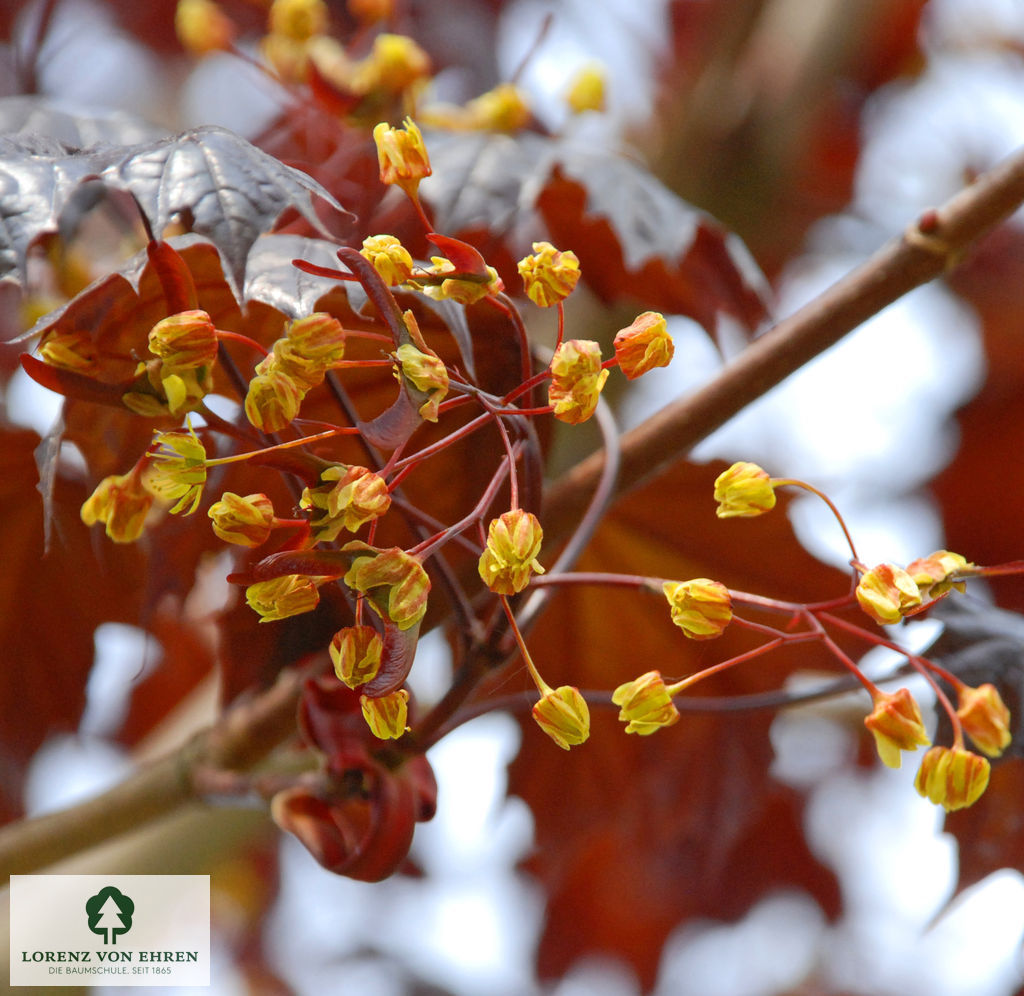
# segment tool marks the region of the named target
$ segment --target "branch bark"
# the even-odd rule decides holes
[[[757,398],[907,292],[942,274],[982,235],[1024,203],[1024,149],[987,172],[937,210],[927,212],[902,234],[810,303],[761,336],[704,388],[664,409],[621,438],[621,466],[616,492],[620,495],[658,473]],[[0,883],[13,873],[29,873],[198,800],[191,773],[199,763],[244,771],[294,732],[294,715],[303,676],[287,671],[269,691],[230,710],[218,724],[171,755],[144,768],[116,788],[71,809],[21,821],[0,830]],[[561,477],[547,494],[543,519],[547,536],[568,534],[599,480],[604,458],[600,450]]]

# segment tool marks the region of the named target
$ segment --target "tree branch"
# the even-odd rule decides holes
[[[621,438],[621,466],[616,490],[619,496],[664,470],[753,401],[906,293],[938,276],[957,263],[967,247],[1024,203],[1024,148],[980,176],[938,209],[926,211],[900,238],[896,238],[815,299],[753,341],[706,386],[664,408]],[[582,505],[599,480],[605,453],[599,450],[562,475],[547,493],[542,518],[546,536],[562,536],[572,529]]]

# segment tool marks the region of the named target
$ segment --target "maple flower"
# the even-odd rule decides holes
[[[140,362],[136,369],[136,390],[129,391],[122,395],[122,403],[133,412],[148,417],[165,417],[169,415],[179,415],[196,407],[213,387],[212,367],[207,366],[176,371],[166,371],[162,360],[154,359],[147,362]]]
[[[271,500],[263,493],[251,494],[243,497],[231,492],[225,492],[220,500],[211,505],[208,512],[215,534],[225,542],[252,548],[259,546],[268,539],[273,528],[274,510]]]
[[[907,688],[902,688],[892,694],[877,689],[873,697],[874,706],[871,713],[864,719],[864,724],[874,736],[879,757],[885,765],[891,768],[901,768],[901,751],[912,751],[931,742],[925,730],[919,707]]]
[[[177,514],[188,506],[185,515],[194,513],[200,501],[207,474],[205,449],[189,424],[187,433],[179,431],[159,433],[154,437],[160,448],[151,454],[151,461],[144,476],[144,484],[157,498],[177,502],[170,510],[171,514]]]
[[[461,273],[448,258],[431,256],[432,267],[426,272],[414,277],[412,281],[421,293],[436,300],[451,300],[464,305],[472,304],[490,295],[499,294],[505,287],[494,267],[486,266],[486,278],[472,274]],[[453,277],[437,280],[450,272]]]
[[[498,85],[468,102],[467,109],[470,127],[482,130],[502,131],[509,132],[519,130],[528,124],[531,114],[530,105],[525,93],[517,86],[506,82]]]
[[[412,273],[413,261],[410,254],[396,237],[389,235],[377,235],[364,238],[360,254],[369,261],[382,279],[389,286],[395,286],[408,280]]]
[[[519,508],[504,513],[489,523],[487,544],[479,560],[478,571],[481,578],[491,591],[505,595],[517,594],[527,586],[533,573],[544,574],[544,569],[537,559],[543,538],[543,530],[536,516]]]
[[[323,371],[344,358],[346,335],[343,327],[338,319],[326,312],[316,312],[310,315],[291,322],[286,329],[285,340],[291,348],[287,355],[292,358],[299,357],[317,366]]]
[[[310,611],[318,605],[320,599],[315,579],[305,575],[291,574],[268,580],[254,583],[246,588],[246,600],[250,607],[261,616],[260,622],[268,622],[282,619]]]
[[[219,347],[216,330],[207,312],[198,309],[182,312],[166,317],[153,326],[148,335],[149,350],[162,360],[161,374],[171,374],[210,366],[216,361]]]
[[[525,291],[530,300],[541,307],[549,307],[566,298],[574,289],[580,277],[579,261],[574,252],[557,250],[551,243],[545,241],[532,243],[533,253],[518,261],[517,268],[523,281]]]
[[[893,564],[883,563],[864,573],[861,577],[855,592],[857,600],[864,612],[881,625],[899,622],[906,611],[921,605],[921,596],[917,585],[906,571]]]
[[[714,489],[714,499],[720,503],[715,513],[719,518],[740,517],[754,517],[770,510],[775,506],[776,498],[771,480],[768,474],[756,464],[742,461],[734,464],[716,478]]]
[[[373,136],[377,149],[381,182],[388,185],[397,184],[411,197],[415,197],[420,180],[431,175],[431,167],[422,134],[411,118],[406,117],[403,129],[393,128],[383,121],[373,128]]]
[[[608,370],[602,369],[600,348],[596,342],[580,340],[569,340],[562,343],[555,352],[550,365],[551,379],[548,392],[549,402],[553,407],[553,413],[556,418],[570,424],[579,424],[590,418],[596,408],[601,391],[609,374]]]
[[[950,811],[970,807],[983,794],[988,784],[990,773],[990,765],[987,759],[959,747],[932,747],[924,756],[915,780],[915,787],[920,795]]]
[[[696,640],[712,639],[720,636],[732,618],[731,597],[727,588],[719,582],[704,578],[699,578],[683,582],[666,581],[663,585],[663,591],[670,607],[672,621],[689,637]]]
[[[341,549],[345,551],[366,551],[367,555],[356,557],[343,580],[348,587],[365,595],[376,587],[388,587],[386,610],[382,609],[373,598],[369,600],[371,607],[379,613],[384,612],[402,630],[407,630],[420,622],[426,611],[430,585],[430,581],[419,560],[398,547],[380,550],[354,540]]]
[[[408,36],[384,32],[376,36],[369,54],[359,65],[352,82],[352,88],[355,92],[363,94],[373,91],[382,91],[392,94],[399,94],[413,86],[416,82],[430,75],[432,62],[426,51],[413,39]]]
[[[40,347],[40,354],[43,360],[52,366],[84,373],[95,369],[98,357],[97,348],[88,332],[77,330],[67,332],[57,333],[47,337]]]
[[[325,0],[273,0],[269,13],[268,24],[271,33],[296,42],[304,42],[316,35],[323,34],[327,27],[328,11]]]
[[[427,400],[419,407],[419,414],[424,420],[434,422],[438,421],[438,410],[441,402],[447,394],[449,387],[449,375],[444,363],[436,353],[423,351],[411,343],[406,343],[399,347],[393,354],[400,366],[400,375],[410,381],[416,389],[427,395]]]
[[[329,654],[333,663],[336,676],[350,688],[355,688],[372,680],[377,674],[380,668],[383,645],[381,638],[375,629],[369,626],[351,626],[342,629],[335,633],[329,646]]]
[[[659,671],[653,670],[617,687],[612,695],[612,702],[621,707],[618,719],[628,724],[625,732],[648,736],[661,728],[671,726],[679,720],[680,716],[669,694]]]
[[[1010,714],[997,689],[989,682],[977,687],[962,685],[958,687],[958,707],[956,712],[964,731],[981,751],[990,757],[999,757],[1011,741],[1011,733],[1009,728]]]
[[[367,522],[382,516],[390,509],[391,500],[386,481],[379,475],[364,467],[338,464],[323,470],[320,479],[329,483],[325,486],[304,490],[299,503],[302,508],[320,510],[325,514],[312,524],[318,541],[333,541],[342,529],[354,532]]]
[[[397,739],[410,729],[407,725],[407,705],[410,693],[404,689],[400,689],[387,695],[373,698],[366,695],[360,695],[360,704],[363,716],[373,735],[382,740]]]
[[[541,698],[534,705],[532,711],[533,718],[544,732],[560,747],[568,751],[573,746],[581,744],[588,739],[590,730],[590,720],[588,706],[578,689],[572,686],[561,686],[555,689],[547,688],[542,690]]]
[[[179,0],[175,14],[175,32],[182,45],[187,51],[196,56],[202,56],[214,51],[230,49],[235,35],[235,29],[232,21],[213,0]]]
[[[641,314],[626,328],[620,330],[616,335],[613,343],[619,366],[628,379],[635,379],[654,368],[668,366],[674,354],[674,343],[668,331],[664,317],[659,313],[649,311]]]
[[[922,598],[935,599],[953,588],[963,592],[965,588],[965,582],[951,580],[951,577],[959,572],[971,569],[975,566],[966,560],[962,555],[941,549],[924,558],[920,558],[908,564],[906,571],[918,586]]]
[[[249,383],[244,405],[245,413],[250,423],[259,430],[269,433],[276,432],[288,425],[298,414],[305,392],[293,377],[272,365],[261,371],[262,362],[257,367],[257,374]]]
[[[81,507],[80,516],[85,525],[91,526],[97,522],[104,522],[106,534],[112,541],[119,543],[132,543],[141,535],[146,517],[154,501],[153,495],[143,486],[141,474],[137,468],[124,475],[112,475],[103,479]]]
[[[571,80],[565,99],[571,111],[576,114],[588,111],[602,111],[605,107],[605,96],[606,82],[604,69],[600,64],[591,63],[582,67]]]

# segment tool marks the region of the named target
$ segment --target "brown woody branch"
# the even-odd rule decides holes
[[[1024,203],[1024,149],[987,172],[937,210],[927,212],[903,234],[811,302],[754,341],[709,384],[688,397],[670,405],[622,437],[618,494],[634,488],[686,454],[695,444],[799,368],[906,293],[936,277],[956,263],[968,246]],[[116,788],[71,809],[15,823],[0,830],[0,882],[11,874],[30,872],[130,830],[198,799],[192,775],[199,765],[245,770],[291,734],[302,677],[289,671],[266,693],[231,709],[216,726],[190,741],[171,756],[145,767]],[[544,523],[548,536],[568,534],[600,477],[604,454],[598,451],[561,477],[546,495]]]

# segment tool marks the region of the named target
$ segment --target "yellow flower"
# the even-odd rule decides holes
[[[905,612],[921,605],[921,596],[917,585],[906,571],[892,564],[884,563],[864,573],[860,579],[855,592],[857,600],[864,612],[881,625],[897,623],[902,619]]]
[[[560,747],[567,750],[572,746],[585,742],[589,736],[589,708],[577,688],[570,686],[561,686],[556,689],[547,688],[533,708],[532,713],[534,719],[544,732]]]
[[[317,312],[292,322],[286,328],[285,339],[291,349],[286,355],[292,358],[299,357],[319,368],[323,372],[344,358],[346,339],[345,331],[338,319],[326,312]]]
[[[213,365],[217,358],[219,345],[215,328],[206,312],[198,309],[178,313],[165,318],[153,326],[148,335],[149,350],[162,360],[161,375],[166,376]]]
[[[632,681],[621,685],[612,693],[612,702],[621,707],[618,717],[620,721],[627,722],[626,733],[649,735],[661,728],[671,726],[679,720],[680,716],[669,694],[659,671],[652,670]]]
[[[246,600],[250,607],[261,616],[261,622],[269,622],[308,612],[319,604],[319,593],[314,579],[304,575],[293,574],[255,583],[246,588]]]
[[[288,425],[298,415],[305,392],[293,378],[276,367],[272,366],[264,372],[258,372],[249,383],[244,405],[245,414],[252,425],[263,432],[271,433],[276,432]]]
[[[98,356],[97,349],[90,335],[86,331],[75,330],[68,332],[60,332],[48,336],[40,347],[40,354],[43,360],[52,366],[82,372],[89,372],[95,368]]]
[[[468,102],[466,109],[469,127],[482,130],[503,131],[507,132],[516,131],[526,126],[529,122],[531,115],[530,105],[525,94],[521,89],[510,83],[502,83]]]
[[[714,487],[714,499],[720,503],[715,514],[720,518],[757,516],[772,509],[776,502],[774,490],[768,474],[757,465],[749,462],[737,462],[717,477]]]
[[[393,94],[400,94],[431,73],[431,63],[428,53],[409,36],[381,32],[374,40],[371,52],[358,66],[353,79],[352,88],[356,93],[365,94],[375,90]]]
[[[403,129],[392,128],[384,122],[377,124],[372,132],[377,149],[381,183],[389,185],[396,184],[402,187],[410,197],[414,197],[422,179],[431,175],[429,159],[422,134],[411,118],[406,117]]]
[[[1009,727],[1010,713],[996,688],[989,682],[975,688],[962,684],[958,689],[958,704],[957,713],[964,731],[981,751],[990,757],[999,757],[1012,740]]]
[[[304,42],[316,35],[324,33],[327,27],[328,10],[324,0],[273,0],[269,14],[269,28],[271,33],[296,42]]]
[[[372,608],[380,614],[385,614],[402,630],[407,630],[420,622],[426,611],[430,585],[430,581],[419,560],[397,547],[380,551],[355,540],[343,547],[344,551],[366,551],[368,555],[356,557],[343,581],[350,588],[365,595],[377,587],[386,587],[388,591],[383,605],[372,597],[368,600]]]
[[[382,740],[400,738],[409,728],[407,724],[407,705],[410,694],[404,688],[379,698],[371,698],[365,695],[360,696],[360,703],[363,715],[373,735]]]
[[[208,511],[215,534],[226,542],[251,548],[259,546],[268,539],[273,527],[274,511],[272,503],[266,495],[261,493],[241,497],[231,492],[225,492],[220,500],[212,505]]]
[[[177,514],[188,506],[184,514],[193,514],[198,507],[206,479],[206,454],[203,446],[189,424],[187,433],[179,431],[159,433],[154,437],[160,448],[151,454],[151,461],[144,478],[145,486],[159,499],[178,502],[170,509],[171,514]]]
[[[668,366],[674,354],[674,343],[668,331],[664,317],[659,313],[647,311],[641,314],[628,327],[618,331],[613,343],[619,366],[628,379],[635,379],[654,368]]]
[[[990,765],[986,759],[962,748],[933,747],[924,756],[915,781],[915,787],[920,795],[950,811],[969,807],[983,794],[988,784],[990,773]]]
[[[377,474],[364,467],[337,464],[324,470],[320,476],[328,485],[304,490],[299,503],[302,508],[320,510],[323,514],[311,524],[317,541],[332,542],[342,529],[354,532],[367,522],[382,516],[390,509],[391,499],[386,482]]]
[[[335,633],[328,649],[337,677],[350,688],[355,688],[372,680],[379,671],[383,647],[383,643],[375,628],[368,626],[350,626],[342,629]]]
[[[201,56],[213,51],[230,49],[235,32],[233,23],[213,0],[179,0],[175,14],[175,29],[177,36],[183,47],[193,55]]]
[[[544,569],[536,558],[539,554],[543,536],[543,531],[539,522],[533,514],[518,508],[504,513],[489,524],[487,545],[479,560],[478,573],[489,589],[499,594],[510,595],[520,592],[528,585],[532,572],[543,574]]]
[[[486,276],[478,276],[474,274],[460,273],[451,261],[445,257],[431,257],[432,267],[425,273],[421,273],[412,279],[412,283],[425,295],[436,300],[451,300],[464,305],[472,304],[490,295],[500,293],[504,286],[496,270],[490,266],[486,266]],[[438,279],[449,273],[460,275],[442,279]]]
[[[408,379],[417,390],[427,395],[427,400],[419,407],[419,414],[424,420],[434,422],[438,421],[438,409],[449,388],[449,375],[443,361],[434,352],[425,352],[409,342],[399,347],[394,354],[400,365],[400,376]]]
[[[602,369],[600,348],[596,342],[577,340],[569,340],[562,343],[555,352],[550,366],[551,374],[548,396],[555,417],[570,424],[578,424],[590,418],[596,408],[601,391],[609,374],[608,370]]]
[[[105,524],[107,536],[116,543],[129,543],[135,541],[142,533],[146,517],[154,501],[153,495],[142,485],[142,477],[136,468],[124,475],[113,475],[103,479],[83,505],[80,514],[82,520],[88,527],[100,521]]]
[[[672,620],[688,637],[698,640],[711,639],[720,636],[732,618],[731,598],[728,589],[719,582],[704,578],[700,578],[682,582],[664,582],[663,591],[670,607]]]
[[[605,95],[606,83],[604,68],[595,62],[581,68],[571,80],[565,99],[571,111],[576,114],[588,111],[602,111],[605,107]]]
[[[878,753],[883,763],[889,767],[898,769],[901,765],[901,751],[914,751],[919,746],[929,745],[930,741],[925,730],[918,705],[906,687],[892,693],[877,691],[873,699],[874,705],[872,712],[864,719],[864,724],[874,736]]]
[[[364,239],[360,252],[374,267],[378,274],[388,286],[395,286],[408,280],[413,271],[413,261],[410,254],[396,237],[389,235],[375,235]]]
[[[517,269],[522,278],[527,296],[540,307],[549,307],[564,299],[573,291],[580,277],[579,260],[572,251],[561,252],[548,242],[537,242],[532,245],[534,252],[518,262]]]
[[[929,557],[917,559],[907,566],[906,571],[917,585],[922,598],[934,599],[944,594],[953,587],[962,592],[965,587],[965,582],[951,580],[952,575],[972,569],[974,565],[967,561],[962,555],[944,550],[933,552]]]

